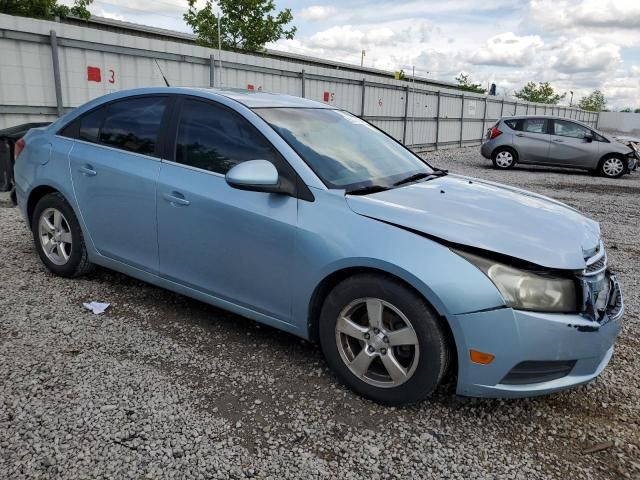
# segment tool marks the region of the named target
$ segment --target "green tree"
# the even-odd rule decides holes
[[[52,20],[57,17],[64,18],[71,15],[88,20],[91,15],[87,7],[91,4],[93,0],[75,0],[73,6],[69,7],[65,5],[59,4],[57,0],[0,0],[0,13],[41,19]]]
[[[283,38],[292,39],[297,29],[294,25],[287,31],[286,27],[293,19],[291,9],[287,8],[275,14],[275,5],[273,0],[219,0],[218,4],[222,12],[222,16],[220,20],[221,42],[223,48],[252,51],[259,51],[263,49],[265,44]],[[202,10],[196,7],[197,0],[188,0],[189,9],[183,17],[186,22],[197,36],[200,44],[214,48],[218,46],[218,19],[213,10],[212,0],[207,0]]]
[[[622,109],[621,108],[620,112],[631,113],[632,111],[633,110],[629,107],[627,107]]]
[[[519,91],[514,92],[514,96],[517,98],[532,102],[547,104],[556,104],[567,95],[565,93],[561,95],[556,93],[549,83],[550,82],[539,82],[536,86],[536,83],[530,81]]]
[[[636,108],[634,111],[634,113],[640,113],[640,108]]]
[[[482,88],[481,84],[477,83],[472,83],[470,78],[470,74],[465,74],[464,72],[460,72],[458,76],[454,79],[458,82],[458,88],[462,90],[477,93],[482,93],[482,94],[486,93],[486,89]]]
[[[584,110],[599,112],[603,110],[606,104],[606,100],[603,94],[600,90],[594,90],[593,92],[585,97],[581,98],[578,103],[578,107]]]

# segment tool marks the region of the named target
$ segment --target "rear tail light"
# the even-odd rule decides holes
[[[497,137],[502,134],[502,131],[501,131],[495,126],[491,128],[489,132],[489,139],[491,140]]]
[[[24,138],[20,138],[15,144],[14,149],[14,160],[17,160],[19,156],[22,152],[25,147],[26,144]]]

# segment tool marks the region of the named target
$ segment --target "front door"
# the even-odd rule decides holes
[[[82,219],[97,250],[105,256],[147,271],[157,272],[158,266],[156,207],[156,184],[160,169],[158,149],[158,137],[163,116],[167,106],[168,97],[138,97],[116,102],[88,113],[79,119],[79,127],[74,144],[69,155],[73,186]]]
[[[550,136],[547,129],[548,120],[541,118],[526,118],[518,121],[518,127],[514,137],[514,145],[519,153],[519,160],[523,163],[548,163],[550,143]]]
[[[291,314],[292,257],[297,220],[297,199],[286,195],[236,190],[227,184],[223,175],[234,165],[247,160],[262,159],[272,161],[281,173],[284,160],[250,123],[235,112],[209,101],[184,99],[179,112],[173,161],[163,161],[158,184],[158,238],[161,275],[173,281],[287,322]]]
[[[596,169],[599,161],[599,146],[600,142],[585,137],[592,134],[591,130],[584,126],[567,120],[554,120],[554,129],[551,141],[550,159],[553,164],[560,166],[589,168]]]

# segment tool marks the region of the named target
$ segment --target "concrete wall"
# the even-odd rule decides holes
[[[159,66],[172,86],[210,87],[217,86],[261,90],[300,96],[330,104],[358,115],[374,124],[405,144],[424,149],[453,147],[479,144],[487,128],[502,116],[518,114],[556,115],[578,119],[595,127],[598,114],[567,107],[536,104],[509,98],[482,95],[434,85],[414,84],[377,73],[332,68],[297,61],[223,51],[219,59],[217,51],[193,44],[94,29],[82,26],[4,15],[0,14],[0,128],[32,121],[51,121],[60,114],[98,96],[117,90],[138,87],[164,85]]]
[[[640,135],[640,113],[620,112],[600,112],[597,127],[598,129],[629,133],[636,133]]]

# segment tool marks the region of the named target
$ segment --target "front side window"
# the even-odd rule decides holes
[[[546,119],[534,118],[529,119],[524,119],[523,124],[522,130],[531,133],[546,134],[547,130],[546,123],[547,123]]]
[[[554,131],[555,135],[568,137],[579,138],[584,138],[585,135],[591,133],[589,129],[573,122],[561,120],[554,120]]]
[[[106,111],[99,137],[100,143],[120,149],[144,155],[157,156],[156,146],[163,115],[167,106],[167,97],[139,97],[110,104]]]
[[[426,163],[392,139],[366,122],[346,112],[335,110],[311,108],[260,108],[254,110],[283,137],[328,187],[350,190],[355,188],[376,185],[390,187],[397,181],[415,174],[431,174],[435,172]]]
[[[224,174],[234,166],[244,161],[261,159],[277,163],[275,150],[246,120],[226,109],[207,102],[186,99],[182,107],[178,126],[175,158],[178,163],[188,165],[216,173]]]

